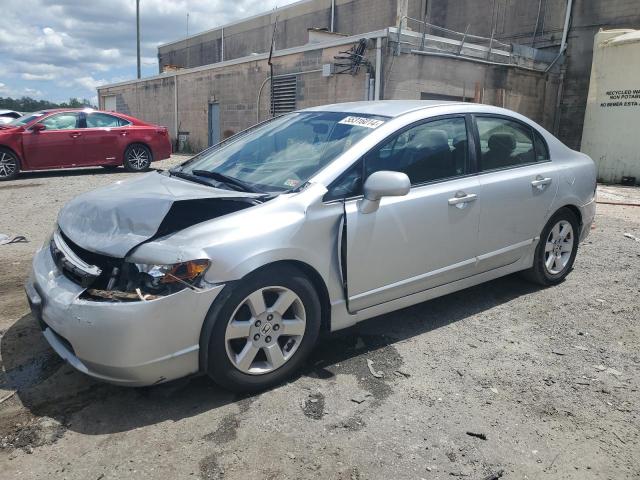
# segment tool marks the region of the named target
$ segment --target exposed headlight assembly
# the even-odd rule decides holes
[[[161,265],[135,264],[139,272],[138,276],[141,288],[146,291],[156,294],[162,291],[170,290],[170,293],[187,288],[198,288],[204,275],[209,267],[211,262],[206,259],[200,259],[169,265]]]
[[[88,289],[86,293],[89,298],[114,301],[141,301],[151,300],[178,292],[187,288],[195,290],[200,289],[205,273],[212,263],[207,259],[199,259],[170,265],[152,264],[138,264],[125,261],[121,266],[113,268],[107,282],[105,289],[95,288]]]

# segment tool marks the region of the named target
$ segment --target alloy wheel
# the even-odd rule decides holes
[[[306,329],[306,315],[303,303],[299,296],[287,287],[271,286],[257,290],[245,298],[236,309],[228,322],[225,333],[225,342],[227,355],[234,367],[246,374],[259,375],[271,372],[281,367],[293,356],[300,345]]]
[[[140,147],[134,147],[129,150],[128,159],[129,164],[136,170],[143,170],[147,168],[150,164],[150,160],[148,151],[144,148]]]
[[[550,231],[545,243],[545,256],[544,261],[546,270],[552,275],[557,275],[563,272],[569,263],[574,245],[574,232],[571,223],[565,220],[559,220]]]
[[[0,178],[6,178],[10,177],[16,173],[18,167],[17,163],[17,159],[12,154],[5,152],[0,152]]]

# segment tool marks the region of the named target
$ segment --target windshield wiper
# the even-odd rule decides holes
[[[216,186],[202,178],[176,170],[168,170],[170,175],[185,179],[190,181],[211,187],[215,187]]]
[[[190,173],[197,176],[208,178],[233,186],[238,190],[251,193],[265,193],[260,190],[240,180],[215,171],[199,170],[194,170]]]

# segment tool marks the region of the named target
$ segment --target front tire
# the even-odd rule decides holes
[[[12,180],[16,178],[20,171],[20,161],[18,157],[10,150],[5,148],[0,148],[0,181],[5,181]]]
[[[526,278],[543,286],[549,286],[561,283],[572,270],[579,244],[579,221],[575,214],[568,208],[562,208],[551,217],[541,234],[536,250],[532,268],[524,272]]]
[[[320,301],[311,281],[297,268],[288,265],[262,269],[249,275],[237,283],[226,287],[214,303],[207,316],[203,333],[209,337],[203,339],[208,345],[207,372],[216,383],[232,391],[245,393],[263,390],[283,382],[296,372],[313,349],[320,331],[321,311]]]
[[[132,144],[126,150],[124,156],[124,161],[123,163],[126,170],[130,172],[142,172],[148,170],[151,164],[152,158],[151,151],[145,145],[139,144]]]

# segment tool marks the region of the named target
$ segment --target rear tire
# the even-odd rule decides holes
[[[124,156],[124,161],[123,163],[126,170],[130,172],[140,172],[147,171],[151,165],[152,157],[151,151],[145,145],[139,144],[134,144],[127,147]]]
[[[238,282],[226,287],[215,301],[206,318],[201,342],[208,346],[208,357],[204,366],[210,377],[218,384],[232,391],[245,393],[263,390],[279,384],[291,377],[301,366],[315,345],[320,331],[321,317],[320,301],[311,281],[297,268],[290,266],[277,266],[256,271]]]
[[[572,269],[578,249],[580,225],[576,216],[569,208],[562,208],[553,215],[542,231],[535,253],[533,266],[522,274],[529,280],[542,286],[551,286],[563,282]]]
[[[20,161],[16,154],[10,150],[6,148],[0,147],[0,181],[6,181],[15,179],[18,175],[20,171]]]

